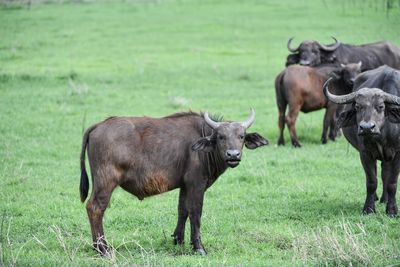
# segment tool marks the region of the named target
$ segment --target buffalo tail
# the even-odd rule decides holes
[[[88,195],[89,187],[89,182],[85,164],[85,154],[87,146],[89,139],[90,132],[95,129],[97,125],[94,125],[89,128],[88,128],[84,134],[82,143],[82,147],[80,157],[81,178],[80,181],[80,198],[82,203],[85,201]]]

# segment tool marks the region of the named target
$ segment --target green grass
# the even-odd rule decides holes
[[[153,265],[184,266],[290,266],[311,265],[378,266],[400,264],[400,221],[386,217],[383,205],[378,205],[376,215],[361,216],[365,193],[365,179],[357,153],[343,138],[324,146],[320,144],[323,111],[300,115],[297,127],[303,148],[277,147],[277,113],[273,83],[275,77],[283,68],[287,53],[286,42],[293,35],[295,44],[305,39],[317,39],[330,44],[332,34],[345,43],[359,44],[386,39],[399,45],[400,12],[397,1],[388,1],[395,6],[387,12],[386,1],[337,0],[309,1],[177,1],[69,2],[47,4],[43,1],[27,4],[2,0],[0,9],[0,265],[35,266]],[[114,193],[104,221],[106,236],[115,249],[110,258],[100,258],[91,248],[91,237],[85,207],[79,200],[79,157],[83,128],[112,115],[145,115],[157,117],[188,109],[222,114],[226,119],[239,120],[246,118],[250,107],[256,108],[257,117],[252,129],[267,137],[272,145],[255,151],[246,151],[240,167],[226,172],[206,193],[202,224],[202,239],[209,254],[205,257],[193,255],[188,243],[182,248],[173,246],[171,238],[177,219],[177,190],[140,201],[120,189]]]

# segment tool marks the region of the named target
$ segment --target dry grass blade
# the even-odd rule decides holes
[[[309,232],[296,238],[293,243],[293,248],[295,252],[294,261],[300,260],[306,265],[312,264],[323,265],[368,266],[374,262],[374,259],[384,256],[393,257],[396,253],[396,246],[387,242],[388,239],[385,233],[386,229],[382,229],[382,236],[385,241],[383,244],[379,244],[379,249],[370,242],[371,237],[363,224],[359,223],[353,224],[344,220],[336,226],[325,226]]]

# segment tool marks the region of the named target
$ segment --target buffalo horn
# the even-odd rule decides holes
[[[400,97],[393,95],[394,94],[385,93],[384,96],[384,101],[387,103],[398,105],[400,105]]]
[[[337,104],[344,104],[351,103],[354,101],[356,94],[356,92],[351,93],[346,95],[335,95],[330,93],[329,90],[328,85],[329,87],[329,83],[332,79],[333,78],[329,78],[325,83],[323,87],[323,89],[324,93],[329,100]]]
[[[317,42],[318,44],[323,50],[328,51],[333,51],[337,49],[340,45],[341,44],[336,38],[332,36],[332,37],[335,41],[335,44],[331,46],[326,46],[318,42]]]
[[[243,127],[247,128],[246,129],[250,127],[254,121],[255,119],[255,112],[253,108],[251,108],[251,113],[247,119],[247,120],[241,123]]]
[[[291,47],[291,43],[294,37],[292,37],[288,40],[287,47],[290,52],[294,52],[293,53],[298,51],[298,48],[295,49]]]
[[[204,114],[204,118],[206,122],[211,128],[215,129],[219,127],[220,125],[220,123],[214,121],[209,117],[208,112],[205,112]]]

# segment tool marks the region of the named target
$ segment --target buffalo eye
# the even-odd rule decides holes
[[[376,109],[380,112],[382,112],[383,111],[385,106],[383,104],[376,107]]]
[[[225,138],[225,136],[221,135],[219,135],[219,140],[223,141]]]
[[[244,139],[244,135],[239,135],[239,137],[242,141]]]

